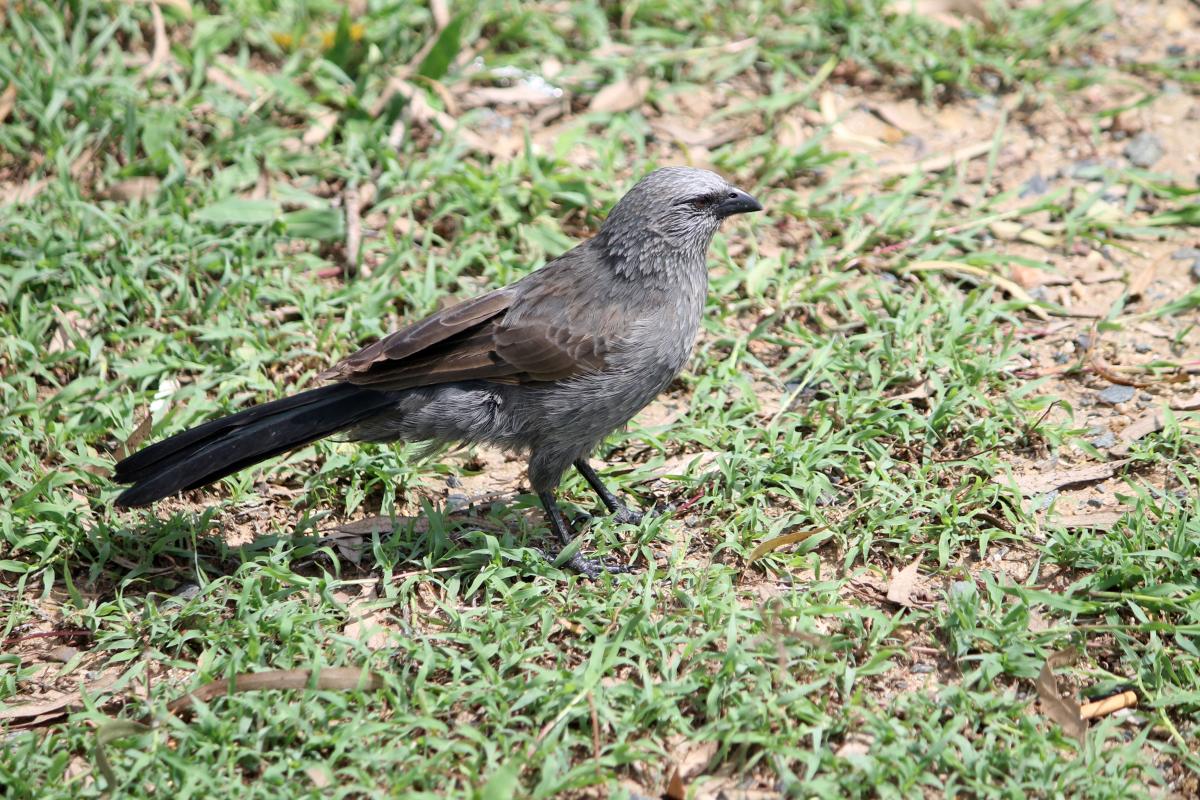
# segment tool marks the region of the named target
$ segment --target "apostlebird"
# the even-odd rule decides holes
[[[183,490],[196,489],[269,458],[335,434],[356,441],[484,444],[527,455],[529,480],[545,510],[550,528],[564,547],[573,535],[554,497],[564,472],[573,464],[619,521],[637,522],[641,519],[606,487],[586,459],[605,437],[626,423],[670,384],[689,359],[701,320],[708,284],[706,257],[711,239],[725,217],[763,208],[757,200],[710,171],[675,167],[656,170],[642,179],[616,204],[596,235],[513,284],[447,308],[352,353],[320,376],[332,383],[212,420],[143,449],[115,465],[115,481],[132,484],[115,501],[121,507],[141,506]],[[609,566],[576,554],[567,565],[593,578]]]

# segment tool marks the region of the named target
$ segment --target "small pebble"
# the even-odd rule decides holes
[[[1142,168],[1150,168],[1165,155],[1165,150],[1160,139],[1152,133],[1144,132],[1133,138],[1123,150],[1123,155],[1135,166]]]
[[[1175,250],[1170,257],[1174,260],[1181,260],[1185,261],[1190,260],[1200,259],[1200,249],[1193,247],[1186,247]]]
[[[1036,506],[1033,510],[1037,511],[1044,510],[1052,506],[1059,496],[1059,490],[1055,489],[1043,495],[1032,504]]]
[[[1056,364],[1062,365],[1067,363],[1072,360],[1071,355],[1066,353],[1056,353],[1054,356],[1054,360]]]
[[[457,493],[447,495],[445,507],[447,512],[452,512],[463,509],[470,505],[470,499],[466,495]]]
[[[1087,505],[1088,505],[1094,508],[1102,508],[1104,505],[1103,501],[1095,498],[1090,498],[1086,501]]]
[[[934,665],[923,662],[912,665],[911,672],[919,674],[926,674],[933,673],[936,669]]]
[[[1115,405],[1129,401],[1134,397],[1135,393],[1134,387],[1121,385],[1112,385],[1097,393],[1098,400],[1111,405]]]
[[[75,656],[79,654],[79,650],[70,646],[59,646],[50,651],[47,657],[49,661],[54,661],[64,663],[71,661]]]
[[[1187,53],[1187,47],[1179,44],[1173,44],[1167,46],[1166,51],[1167,55],[1171,57],[1184,57]]]
[[[1082,334],[1076,337],[1075,344],[1078,350],[1085,351],[1091,348],[1092,342],[1091,336],[1088,334]]]
[[[1083,180],[1093,179],[1099,176],[1100,172],[1100,163],[1095,159],[1089,158],[1076,162],[1070,169],[1071,178]]]
[[[912,149],[918,157],[925,155],[928,149],[926,142],[921,137],[910,134],[901,139],[899,145]]]
[[[461,480],[456,476],[451,475],[446,477],[445,481],[447,486],[450,488],[461,488],[462,484]]]
[[[1087,442],[1098,449],[1106,449],[1114,446],[1116,442],[1114,434],[1107,430],[1092,438]]]
[[[1195,280],[1200,281],[1200,257],[1192,263],[1190,270],[1191,277]]]
[[[1022,187],[1020,194],[1020,198],[1025,198],[1039,196],[1043,194],[1049,190],[1049,182],[1038,173],[1029,179]]]
[[[173,596],[185,602],[190,600],[197,596],[200,592],[200,586],[195,583],[189,582],[183,584],[172,592]]]

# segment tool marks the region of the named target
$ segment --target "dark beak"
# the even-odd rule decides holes
[[[725,198],[719,201],[716,207],[716,215],[722,219],[737,214],[761,211],[763,207],[754,197],[747,193],[738,189],[732,189]]]

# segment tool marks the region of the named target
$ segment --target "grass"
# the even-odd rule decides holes
[[[0,702],[17,705],[114,680],[24,731],[14,722],[0,749],[0,779],[13,797],[385,795],[527,797],[659,794],[677,762],[693,796],[754,791],[811,797],[1123,797],[1194,790],[1200,769],[1200,605],[1197,434],[1184,411],[1130,449],[1131,462],[1110,485],[1124,513],[1111,530],[1068,529],[1048,515],[1068,494],[1021,499],[1005,476],[1055,458],[1092,457],[1083,370],[1024,378],[1042,322],[1001,284],[948,270],[908,271],[917,261],[1067,269],[1088,248],[1128,254],[1158,235],[1182,237],[1195,219],[1194,192],[1173,177],[1100,162],[1085,179],[1030,199],[1005,181],[1000,146],[1019,134],[1021,109],[1071,103],[1077,90],[1159,70],[1152,60],[1118,72],[1088,65],[1112,19],[1102,4],[1060,2],[1003,11],[956,29],[876,3],[681,3],[526,5],[484,1],[439,35],[430,8],[373,2],[343,18],[340,3],[163,6],[170,55],[153,73],[154,15],[149,4],[25,4],[0,22],[0,87],[16,86],[13,110],[0,116],[0,189],[36,187],[0,213],[0,639]],[[634,527],[594,521],[588,545],[644,564],[637,573],[588,584],[543,562],[534,550],[547,536],[532,496],[509,494],[468,513],[448,511],[447,497],[484,479],[497,462],[459,456],[419,461],[416,450],[322,442],[149,512],[115,512],[108,466],[149,408],[155,437],[308,383],[335,358],[454,297],[514,280],[590,232],[636,175],[685,154],[657,133],[645,109],[613,115],[587,111],[587,99],[610,80],[651,76],[650,103],[667,110],[717,87],[730,87],[742,133],[710,151],[711,163],[763,198],[769,213],[728,228],[714,244],[711,301],[694,359],[659,413],[614,436],[603,450],[609,478],[642,507],[672,502],[680,509]],[[870,158],[843,146],[827,123],[798,147],[782,143],[795,111],[819,116],[819,95],[854,87],[890,98],[968,105],[982,94],[1014,99],[979,181],[964,168],[870,178]],[[555,84],[577,98],[544,144],[532,128],[511,158],[488,158],[386,94],[389,74],[411,63],[430,77],[411,79],[432,107],[449,110],[443,86],[503,84],[512,69],[541,75],[551,57],[561,66]],[[382,676],[379,691],[247,691],[201,703],[187,720],[166,711],[171,699],[212,681],[252,671],[358,666]],[[1059,681],[1086,698],[1135,689],[1140,708],[1094,722],[1081,744],[1042,714],[1033,684],[1049,654],[1075,645],[1084,655]],[[1149,318],[1176,326],[1164,373],[1195,356],[1196,292],[1155,300],[1122,295],[1103,325],[1114,336]],[[371,186],[362,251],[346,257],[345,189]],[[885,600],[890,573],[921,559],[921,582],[911,607]],[[1048,231],[1054,244],[1031,252],[996,234],[997,219]],[[364,515],[395,519],[383,531],[329,539],[330,528]],[[1115,150],[1100,111],[1086,118],[1088,142]],[[462,112],[463,125],[503,132],[487,108]],[[563,492],[582,511],[595,503],[574,476]],[[812,532],[747,564],[763,542]],[[112,720],[153,720],[153,732],[114,727]],[[304,138],[329,111],[336,116],[327,135]],[[118,786],[95,767],[102,748]]]

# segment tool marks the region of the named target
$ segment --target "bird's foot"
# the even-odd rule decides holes
[[[637,525],[641,523],[645,516],[643,512],[637,511],[627,506],[623,505],[615,511],[610,513],[610,518],[620,524],[630,524]],[[576,529],[582,528],[596,519],[595,515],[584,512],[580,512],[572,520],[572,526]]]
[[[605,559],[597,558],[588,558],[577,552],[561,564],[557,564],[557,556],[540,549],[536,549],[550,564],[555,565],[562,569],[574,572],[590,580],[595,580],[604,574],[622,574],[634,572],[631,566],[613,563]]]
[[[635,510],[628,506],[623,505],[610,516],[617,522],[638,525],[648,518],[658,517],[675,513],[679,507],[673,503],[659,503],[643,511]]]
[[[601,558],[586,558],[577,552],[562,566],[591,580],[595,580],[604,574],[618,574],[631,573],[634,569],[627,565],[615,564]]]
[[[639,525],[645,517],[644,513],[633,509],[626,505],[622,505],[611,515],[613,520],[621,524],[628,524]]]

